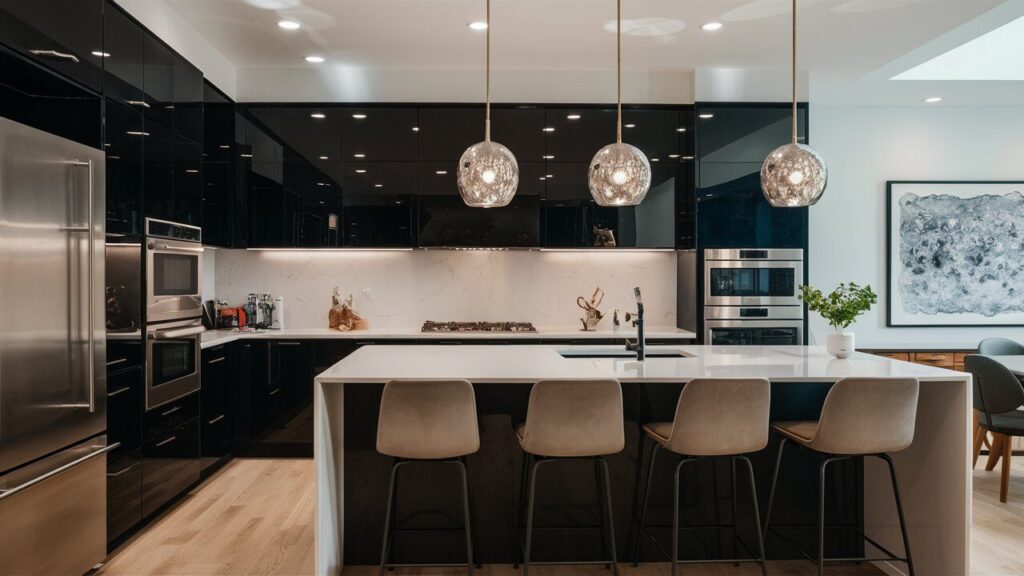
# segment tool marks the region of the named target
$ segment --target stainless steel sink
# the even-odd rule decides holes
[[[577,359],[602,358],[608,358],[615,359],[620,358],[627,359],[637,357],[635,352],[622,349],[598,348],[568,348],[558,350],[559,355],[565,358]],[[692,355],[673,348],[661,347],[647,347],[646,354],[646,358],[686,358],[693,357]]]

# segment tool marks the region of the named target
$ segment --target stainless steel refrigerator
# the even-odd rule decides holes
[[[103,152],[0,117],[0,574],[82,574],[104,559],[106,543],[106,451],[106,417],[104,275],[104,156]]]

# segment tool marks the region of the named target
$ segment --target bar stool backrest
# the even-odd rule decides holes
[[[919,381],[912,378],[847,378],[835,383],[826,397],[814,439],[808,445],[812,448],[822,452],[845,455],[862,455],[900,451],[912,445],[915,432],[919,393]]]
[[[996,360],[983,355],[968,355],[965,359],[965,369],[973,375],[974,407],[984,415],[986,424],[990,423],[990,416],[994,414],[1002,414],[1014,411],[1024,404],[1024,388],[1018,378],[1005,366]]]
[[[1024,355],[1024,345],[1012,340],[1005,338],[989,338],[981,341],[978,347],[978,354],[991,356],[996,355]]]
[[[767,446],[769,431],[770,405],[770,382],[766,379],[724,379],[695,379],[685,384],[679,398],[671,433],[666,447],[676,453],[697,456],[720,456],[750,453],[760,451]]]
[[[522,445],[524,450],[532,454],[551,457],[583,457],[609,455],[620,452],[624,447],[624,432],[622,394],[620,383],[615,379],[602,380],[540,380],[531,389]]]
[[[480,442],[474,391],[470,382],[463,380],[393,380],[385,385],[381,400],[377,436],[377,452],[394,457],[412,459],[450,459],[474,453],[479,450]]]

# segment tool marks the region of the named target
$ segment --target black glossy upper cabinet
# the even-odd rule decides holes
[[[466,106],[457,108],[447,107],[439,107],[421,108],[419,112],[419,137],[420,141],[419,160],[433,162],[451,162],[450,168],[454,169],[454,163],[458,161],[466,148],[484,139],[484,108]]]
[[[208,82],[204,82],[203,135],[203,159],[202,166],[203,188],[203,244],[225,247],[234,247],[236,240],[234,233],[235,223],[240,211],[235,208],[237,204],[234,185],[236,167],[233,157],[235,153],[235,112],[233,102]]]
[[[144,82],[144,68],[143,47],[145,30],[113,3],[107,2],[104,9],[105,51],[108,55],[104,60],[105,70],[104,88],[106,97],[110,100],[132,107],[141,112],[145,101],[143,88]]]
[[[543,109],[532,107],[492,107],[491,135],[493,141],[500,143],[508,148],[516,158],[518,162],[539,162],[544,160],[545,150],[545,114]]]
[[[623,111],[623,141],[640,149],[652,163],[659,162],[677,162],[683,153],[685,132],[680,132],[679,128],[686,128],[678,109],[629,109]]]
[[[209,82],[203,81],[203,131],[204,161],[229,161],[233,159],[235,139],[235,106],[232,101]]]
[[[545,167],[543,162],[519,162],[520,184],[515,196],[508,206],[500,208],[472,208],[465,205],[458,191],[455,172],[449,162],[419,163],[419,245],[426,247],[482,247],[527,248],[540,246],[540,199],[544,191]]]
[[[343,223],[341,227],[342,246],[355,248],[370,247],[414,247],[416,243],[416,231],[415,222],[418,185],[417,163],[407,162],[360,163],[345,163],[341,215]],[[330,188],[328,201],[334,196]]]
[[[143,177],[144,181],[143,196],[144,215],[148,217],[174,221],[175,217],[174,197],[176,156],[175,151],[176,137],[171,129],[157,122],[145,118],[144,123],[143,163]]]
[[[418,111],[414,108],[348,108],[341,111],[341,134],[342,152],[341,159],[346,162],[396,162],[417,161],[420,128]]]
[[[142,234],[143,148],[144,136],[144,119],[139,112],[108,99],[106,106],[105,150],[106,154],[106,230],[108,234],[138,235]]]
[[[339,162],[341,154],[341,110],[337,108],[324,108],[301,106],[278,107],[252,106],[246,109],[261,133],[252,138],[247,132],[246,137],[253,145],[254,162]]]
[[[62,75],[73,80],[98,93],[102,93],[103,43],[103,0],[0,0],[0,42],[13,50],[41,63]]]
[[[172,220],[194,226],[202,226],[202,190],[203,186],[202,171],[202,149],[199,144],[180,134],[175,134],[174,145],[175,162],[174,167],[173,216]]]
[[[143,38],[143,57],[144,65],[143,72],[144,78],[143,87],[145,95],[143,108],[146,117],[158,121],[168,127],[173,127],[174,105],[174,74],[175,56],[174,52],[155,36],[146,31]]]
[[[175,130],[181,135],[197,143],[203,143],[204,122],[203,118],[204,84],[203,75],[201,71],[179,55],[175,53],[173,72],[173,103],[174,109],[173,120]]]
[[[558,107],[546,109],[546,159],[558,162],[590,162],[595,154],[604,146],[615,142],[616,130],[616,114],[614,109],[605,109],[589,108],[579,109]]]

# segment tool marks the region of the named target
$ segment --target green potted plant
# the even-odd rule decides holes
[[[800,286],[801,298],[808,306],[809,310],[819,313],[836,332],[827,336],[826,348],[829,353],[837,358],[844,359],[849,357],[855,349],[855,338],[853,332],[845,332],[848,327],[854,323],[859,316],[870,309],[877,301],[877,296],[870,286],[862,286],[852,282],[841,284],[827,296],[820,290],[807,285]]]

